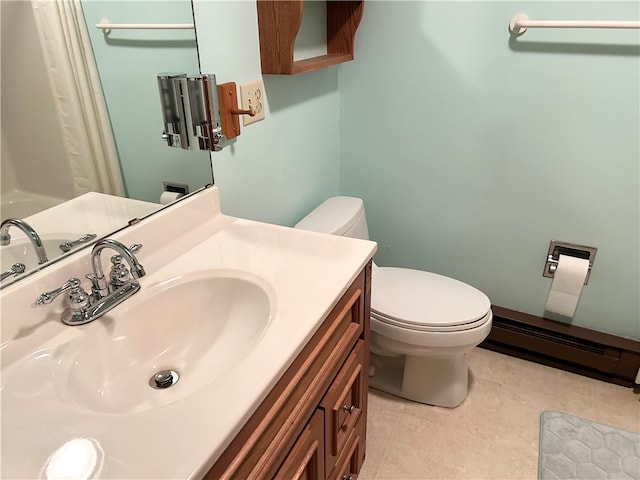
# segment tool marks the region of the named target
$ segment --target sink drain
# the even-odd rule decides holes
[[[150,386],[155,389],[165,389],[170,387],[177,383],[179,379],[179,375],[176,371],[172,370],[162,370],[152,375],[149,381]]]

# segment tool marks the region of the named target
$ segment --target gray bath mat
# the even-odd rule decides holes
[[[627,479],[640,480],[640,434],[625,431],[560,412],[549,411],[541,413],[538,472],[539,480],[564,479]]]

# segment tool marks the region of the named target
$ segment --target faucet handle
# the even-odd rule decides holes
[[[25,272],[26,268],[25,264],[21,263],[15,263],[8,269],[0,274],[0,281],[2,281],[11,276],[16,276]]]
[[[67,301],[68,301],[68,307],[72,314],[81,314],[86,308],[90,306],[91,302],[91,298],[89,294],[81,287],[83,286],[79,286],[70,290]]]
[[[145,275],[146,273],[142,265],[138,265],[131,268],[130,274],[133,278],[138,279]],[[137,260],[135,254],[141,250],[144,244],[136,243],[129,246],[129,250],[135,259]]]
[[[109,276],[109,284],[115,289],[116,289],[126,284],[130,280],[131,276],[129,271],[123,263],[123,257],[120,255],[113,255],[110,260],[112,264],[111,270]]]
[[[65,253],[71,251],[75,247],[81,244],[90,242],[97,237],[97,234],[88,233],[83,235],[74,241],[61,243],[59,246],[60,250]]]
[[[58,296],[62,293],[69,291],[73,289],[79,288],[81,284],[79,278],[71,278],[60,287],[51,291],[43,292],[35,301],[35,305],[42,305],[50,303]]]

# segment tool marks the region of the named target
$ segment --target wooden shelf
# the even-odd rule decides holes
[[[290,75],[318,69],[353,60],[354,56],[354,41],[356,32],[362,17],[364,0],[347,1],[337,0],[326,0],[327,55],[294,61],[294,44],[302,20],[304,0],[258,0],[257,5],[262,74],[281,74]]]

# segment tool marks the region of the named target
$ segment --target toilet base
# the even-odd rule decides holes
[[[404,370],[402,386],[403,396],[409,399],[432,405],[451,408],[456,407],[464,401],[468,392],[468,371],[466,354],[445,357],[406,356]]]
[[[368,379],[371,387],[414,401],[431,405],[449,408],[454,408],[461,404],[467,396],[468,390],[468,372],[466,354],[442,357],[421,356],[385,357],[371,353],[371,362],[374,374]]]

